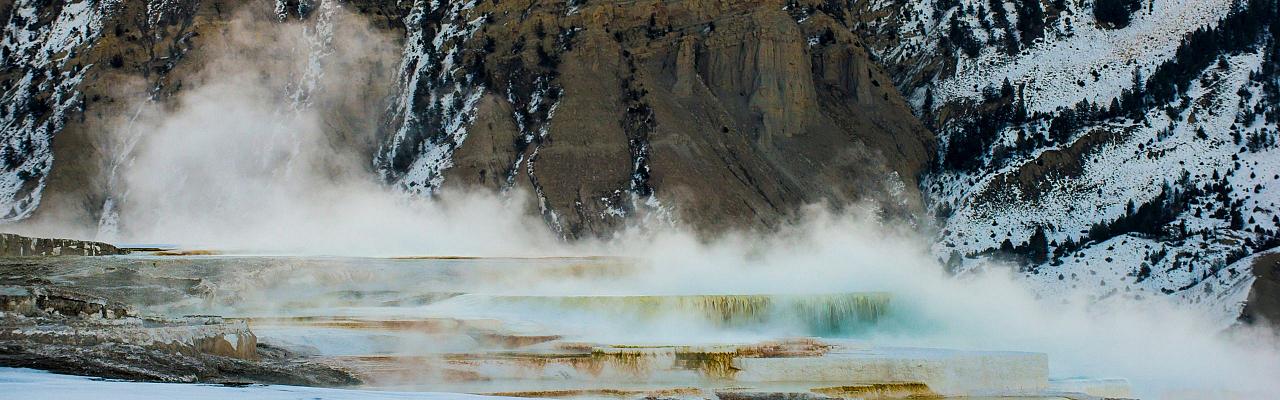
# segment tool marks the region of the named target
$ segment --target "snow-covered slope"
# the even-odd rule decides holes
[[[0,68],[4,73],[3,94],[0,98],[0,221],[10,222],[28,218],[40,203],[42,191],[53,162],[51,147],[52,136],[62,129],[65,119],[79,110],[83,101],[77,88],[88,69],[94,65],[69,64],[76,51],[87,51],[101,31],[103,15],[114,6],[112,1],[74,0],[47,7],[40,0],[18,0],[12,3],[12,11],[4,26],[4,35],[0,44]]]
[[[907,39],[879,45],[885,63],[912,63],[896,69],[895,82],[911,97],[918,114],[936,129],[942,143],[933,169],[921,182],[937,218],[935,256],[960,273],[990,260],[1014,262],[1050,297],[1083,290],[1095,297],[1173,295],[1224,313],[1239,313],[1239,306],[1221,306],[1221,298],[1244,300],[1233,291],[1253,276],[1241,257],[1276,246],[1280,222],[1280,158],[1275,65],[1275,1],[1135,1],[1126,26],[1100,23],[1093,9],[1101,1],[963,1],[918,2],[918,16],[891,15],[872,21],[869,30],[891,30]],[[1040,16],[1041,24],[1018,20]]]
[[[477,81],[478,77],[456,64],[463,49],[454,44],[469,39],[488,18],[482,15],[466,22],[468,11],[475,7],[476,1],[442,2],[417,0],[406,20],[407,33],[398,85],[399,90],[388,113],[389,140],[377,154],[377,168],[383,179],[412,194],[430,194],[443,184],[445,170],[453,165],[452,157],[454,150],[467,138],[467,130],[475,115],[476,104],[484,90],[483,83]],[[442,21],[434,31],[428,28],[428,17]]]

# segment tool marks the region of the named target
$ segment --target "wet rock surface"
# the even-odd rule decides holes
[[[349,374],[335,368],[312,363],[291,361],[288,353],[279,349],[268,349],[276,358],[255,361],[203,354],[189,355],[139,346],[108,343],[90,346],[37,343],[18,340],[0,340],[0,366],[32,368],[68,374],[143,381],[240,384],[254,383],[333,387],[355,385],[361,383]]]
[[[19,264],[3,266],[5,286],[0,286],[0,366],[33,368],[68,374],[146,381],[226,383],[258,383],[323,386],[347,386],[361,383],[351,374],[324,364],[310,362],[289,351],[260,343],[245,321],[208,316],[141,316],[133,309],[139,304],[127,304],[92,292],[112,292],[110,284],[167,287],[150,298],[161,298],[190,282],[179,279],[140,279],[136,272],[119,274],[120,268],[101,269],[99,275],[83,276],[80,285],[64,282],[52,283],[49,278],[57,274],[33,275],[29,273],[48,273],[58,268]]]

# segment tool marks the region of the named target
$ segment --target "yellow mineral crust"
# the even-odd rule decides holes
[[[896,382],[894,383],[879,383],[841,386],[823,387],[811,389],[812,392],[834,397],[845,398],[870,399],[897,399],[901,398],[916,399],[933,399],[942,397],[931,390],[926,384],[917,382]]]

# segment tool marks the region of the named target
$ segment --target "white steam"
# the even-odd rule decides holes
[[[804,222],[771,235],[733,234],[709,241],[682,230],[627,232],[610,241],[568,244],[556,240],[541,221],[527,214],[524,199],[489,193],[454,193],[432,200],[412,199],[376,183],[366,150],[336,144],[330,104],[345,103],[358,88],[342,86],[343,74],[329,76],[333,85],[312,94],[315,108],[282,107],[290,100],[279,91],[309,65],[295,24],[276,24],[268,31],[233,24],[250,36],[280,38],[281,44],[259,53],[231,52],[212,58],[197,87],[186,88],[171,111],[140,123],[150,131],[126,174],[127,198],[121,213],[121,241],[171,243],[236,251],[305,254],[376,255],[613,255],[640,259],[641,272],[620,277],[526,277],[509,285],[494,282],[489,291],[520,294],[765,294],[868,291],[891,292],[900,316],[867,335],[873,343],[997,350],[1048,352],[1054,376],[1112,376],[1132,379],[1139,394],[1154,397],[1192,396],[1203,389],[1213,397],[1236,393],[1243,397],[1280,393],[1280,354],[1270,333],[1240,330],[1226,335],[1204,315],[1157,300],[1090,305],[1081,299],[1040,299],[1006,270],[994,266],[981,274],[953,279],[931,258],[922,239],[857,215],[831,215],[815,209]],[[667,328],[653,337],[715,340],[715,330]],[[370,56],[354,43],[339,41],[331,58]],[[409,283],[388,279],[385,289],[402,289]],[[345,132],[337,136],[367,137],[368,132]]]
[[[1124,300],[1090,304],[1084,299],[1039,299],[1029,287],[1018,281],[1009,269],[993,266],[981,274],[957,278],[949,276],[926,252],[919,239],[908,234],[896,234],[870,220],[815,212],[803,225],[776,236],[716,241],[704,246],[684,237],[659,237],[634,254],[648,256],[655,265],[654,281],[630,285],[684,291],[808,292],[879,291],[892,293],[896,317],[869,334],[872,343],[988,350],[1017,350],[1049,353],[1052,376],[1122,377],[1130,379],[1142,398],[1175,397],[1192,393],[1211,393],[1214,398],[1231,395],[1252,398],[1280,392],[1280,383],[1271,378],[1280,373],[1280,352],[1274,335],[1266,330],[1241,330],[1228,334],[1209,316],[1156,298],[1140,302]]]
[[[438,201],[412,199],[377,184],[370,166],[373,120],[380,114],[375,110],[358,114],[363,95],[387,89],[361,85],[369,75],[388,76],[395,47],[356,17],[334,9],[321,8],[330,15],[311,26],[306,23],[274,23],[242,12],[218,40],[227,40],[226,48],[209,46],[206,63],[168,111],[139,117],[128,128],[147,132],[124,174],[125,202],[121,207],[119,242],[168,243],[246,252],[329,254],[470,254],[503,255],[546,247],[555,240],[525,214],[518,197],[504,200],[493,196],[456,193]]]

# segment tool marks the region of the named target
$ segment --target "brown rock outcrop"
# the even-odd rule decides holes
[[[324,73],[363,90],[348,90],[315,103],[328,144],[374,160],[377,171],[353,171],[396,181],[422,152],[424,142],[448,149],[443,186],[480,186],[498,190],[518,188],[534,194],[530,207],[566,238],[606,235],[633,220],[650,216],[679,220],[708,231],[776,226],[805,204],[841,205],[874,200],[890,215],[911,216],[922,208],[916,182],[932,151],[934,137],[918,122],[851,26],[850,10],[820,2],[618,1],[567,2],[535,0],[438,4],[363,0],[338,3],[383,33],[426,48],[409,67],[430,70],[417,88],[397,91],[393,63],[376,50]],[[171,2],[150,17],[145,4],[127,1],[104,17],[102,32],[91,47],[75,54],[75,62],[89,67],[80,88],[83,104],[51,144],[55,159],[42,202],[30,223],[86,227],[68,235],[89,236],[106,213],[113,192],[122,191],[112,172],[121,162],[121,139],[101,133],[137,111],[138,99],[148,98],[169,107],[186,87],[197,87],[209,77],[206,67],[217,53],[281,63],[274,41],[237,38],[231,21],[249,14],[248,25],[293,21],[314,22],[319,1],[286,3],[283,15],[260,3]],[[410,93],[415,125],[405,137],[391,138],[406,118],[378,118],[396,93]],[[452,128],[424,113],[462,107],[469,113],[465,136],[454,138]],[[455,97],[427,96],[452,87],[474,88],[479,96],[473,108]]]
[[[571,11],[562,3],[512,2],[478,4],[469,15],[487,15],[493,19],[462,46],[491,50],[466,52],[462,64],[483,66],[472,74],[485,77],[486,94],[477,109],[475,127],[458,146],[454,167],[445,172],[446,184],[480,182],[496,189],[514,185],[534,192],[548,222],[568,237],[607,233],[624,223],[627,217],[653,210],[641,205],[651,194],[682,220],[707,229],[773,225],[804,204],[826,202],[836,206],[869,199],[902,216],[920,209],[915,177],[924,167],[933,143],[932,135],[917,122],[887,77],[838,18],[820,11],[800,19],[788,13],[782,2],[740,3],[638,1],[589,3]],[[546,120],[545,135],[522,145],[520,129],[510,110],[529,109],[528,92],[540,78],[550,78],[554,113],[533,111],[534,121]],[[503,170],[507,179],[493,177]]]
[[[1280,252],[1274,251],[1257,257],[1252,267],[1252,272],[1256,278],[1251,288],[1240,317],[1240,321],[1251,324],[1262,324],[1280,328]]]

